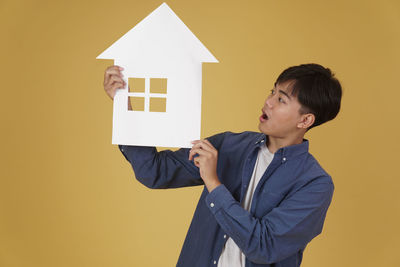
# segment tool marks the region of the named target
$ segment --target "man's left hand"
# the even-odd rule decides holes
[[[192,141],[193,146],[189,154],[189,160],[194,159],[195,166],[199,167],[200,171],[200,175],[204,182],[209,192],[216,188],[217,186],[221,184],[218,178],[216,170],[217,166],[218,152],[208,140],[203,139],[201,140],[196,140]],[[192,157],[196,154],[199,155],[196,157]]]

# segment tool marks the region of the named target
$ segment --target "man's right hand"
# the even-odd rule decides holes
[[[121,72],[123,69],[122,67],[115,65],[109,67],[105,70],[104,79],[103,86],[104,84],[104,89],[108,96],[113,100],[114,97],[117,89],[124,89],[126,84],[122,78],[123,76]]]

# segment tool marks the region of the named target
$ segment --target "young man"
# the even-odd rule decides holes
[[[306,131],[335,118],[340,109],[342,91],[341,86],[330,70],[317,64],[304,64],[286,69],[281,73],[263,106],[258,127],[261,133],[248,131],[240,133],[225,132],[200,140],[195,140],[191,149],[182,148],[176,151],[166,150],[158,152],[155,147],[130,146],[119,145],[120,150],[132,166],[137,180],[149,188],[173,188],[200,185],[205,185],[181,251],[177,266],[188,267],[216,266],[221,267],[256,267],[260,266],[291,267],[300,266],[304,249],[309,242],[322,231],[324,220],[333,195],[334,187],[331,177],[308,151],[309,143],[304,137]],[[105,72],[104,87],[108,95],[113,99],[116,90],[125,86],[118,66],[111,66]]]

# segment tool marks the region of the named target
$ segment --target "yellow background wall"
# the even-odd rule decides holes
[[[149,190],[135,180],[131,167],[111,141],[112,117],[112,102],[103,91],[103,72],[113,61],[94,58],[163,2],[154,0],[138,1],[40,1],[0,0],[1,149],[0,161],[0,267],[85,266],[175,266],[202,187],[164,190]],[[328,213],[323,233],[312,241],[306,250],[302,267],[357,266],[399,266],[400,203],[399,146],[400,2],[393,0],[372,1],[258,0],[245,1],[173,0],[166,2],[221,63],[203,65],[202,138],[227,130],[236,132],[248,130],[258,131],[258,119],[263,102],[280,72],[287,67],[303,63],[316,62],[332,69],[342,83],[344,90],[341,112],[335,120],[311,130],[306,136],[310,141],[310,151],[333,177],[336,188],[333,201]]]

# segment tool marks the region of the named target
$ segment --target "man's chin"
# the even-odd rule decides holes
[[[261,122],[258,124],[258,128],[260,132],[265,134],[268,135],[269,135],[269,132],[265,129],[261,126],[263,126]]]

